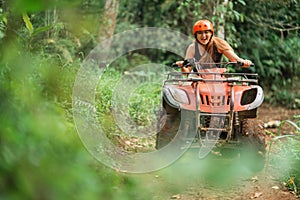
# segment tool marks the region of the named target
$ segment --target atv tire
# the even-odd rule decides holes
[[[263,122],[254,118],[247,118],[249,119],[244,119],[242,122],[242,129],[240,139],[242,146],[241,155],[240,153],[242,163],[248,168],[253,171],[261,171],[263,168],[265,163],[266,143],[265,138],[266,140],[266,136]]]
[[[156,149],[159,149],[165,146],[172,141],[172,140],[176,135],[178,131],[180,125],[180,121],[181,115],[180,117],[180,112],[177,113],[167,114],[161,117],[166,118],[164,124],[161,129],[158,133],[156,137]]]

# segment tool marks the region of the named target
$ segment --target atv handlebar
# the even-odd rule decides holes
[[[184,66],[179,66],[178,64],[174,63],[170,66],[173,68],[180,68]]]
[[[237,61],[236,64],[241,67],[244,66],[244,63],[240,61]],[[250,66],[250,67],[254,67],[254,66],[253,62]],[[233,63],[235,63],[234,61]]]

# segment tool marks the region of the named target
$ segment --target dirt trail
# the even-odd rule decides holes
[[[189,162],[181,161],[181,164],[175,164],[162,171],[151,174],[148,174],[143,177],[143,181],[148,191],[153,194],[153,200],[168,200],[172,199],[185,200],[246,200],[250,199],[265,200],[298,200],[295,194],[284,187],[284,184],[277,179],[278,175],[276,170],[272,170],[272,167],[266,168],[260,172],[255,173],[251,173],[241,170],[239,172],[238,168],[232,168],[225,164],[213,165],[205,167],[214,172],[207,175],[204,167],[199,164],[195,164],[195,166]],[[223,175],[232,172],[228,176]],[[220,170],[213,169],[215,166]],[[199,172],[203,170],[205,171],[203,173]]]
[[[222,189],[211,186],[201,187],[192,187],[182,194],[173,195],[170,199],[196,200],[245,200],[249,199],[266,200],[295,200],[300,199],[292,192],[287,190],[283,185],[283,184],[275,180],[273,176],[269,174],[267,175],[263,172],[258,174],[248,179],[242,179],[238,180],[234,183],[232,183],[232,187],[227,187]]]

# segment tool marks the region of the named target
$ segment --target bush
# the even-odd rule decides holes
[[[282,121],[279,127],[279,135],[282,126],[287,124],[295,128],[295,132],[293,132],[289,135],[285,135],[277,136],[273,138],[270,144],[269,157],[270,161],[268,167],[272,166],[274,171],[274,175],[275,175],[279,178],[280,182],[284,182],[284,184],[289,190],[293,191],[296,195],[300,195],[300,171],[299,167],[300,163],[300,148],[299,144],[300,140],[300,121],[297,119],[300,119],[300,116],[295,116],[296,122],[288,121]]]

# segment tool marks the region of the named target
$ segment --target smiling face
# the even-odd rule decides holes
[[[203,31],[198,31],[196,34],[197,40],[201,43],[199,44],[206,45],[209,43],[209,42],[212,36],[212,32],[210,30],[207,30]]]

